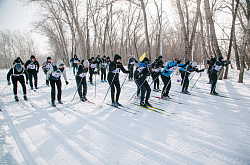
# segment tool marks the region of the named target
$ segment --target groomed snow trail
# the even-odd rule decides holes
[[[246,71],[243,85],[237,83],[238,72],[231,70],[228,80],[218,81],[217,92],[226,97],[208,95],[211,86],[207,82],[207,76],[204,72],[196,85],[191,91],[192,95],[179,94],[181,87],[177,81],[181,77],[175,74],[172,79],[171,97],[184,104],[178,104],[171,101],[161,100],[151,97],[153,106],[175,113],[167,116],[127,103],[136,90],[135,81],[126,81],[121,91],[120,103],[140,112],[133,114],[109,106],[105,103],[100,109],[100,106],[108,88],[108,83],[101,83],[97,74],[97,94],[94,99],[95,87],[88,83],[88,89],[87,98],[96,104],[80,102],[78,93],[72,102],[76,89],[76,83],[71,69],[67,69],[67,74],[70,84],[66,87],[62,78],[62,100],[65,105],[57,105],[59,110],[50,105],[50,88],[45,85],[45,75],[39,71],[38,83],[40,88],[34,93],[27,85],[28,101],[23,101],[20,83],[18,87],[19,103],[15,103],[11,85],[2,92],[0,98],[0,128],[0,164],[99,164],[214,164],[250,164],[250,72]],[[0,91],[7,85],[6,80],[7,70],[0,70]],[[191,87],[200,74],[196,72],[190,84]],[[151,96],[160,96],[160,93],[151,91]],[[120,78],[121,84],[126,75],[121,73]],[[104,102],[110,103],[110,92]],[[137,102],[133,98],[132,102]]]

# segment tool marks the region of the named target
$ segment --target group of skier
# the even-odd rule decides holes
[[[140,100],[140,106],[146,107],[151,105],[149,101],[151,89],[147,79],[151,75],[154,85],[154,91],[161,92],[161,99],[169,99],[169,93],[171,86],[171,76],[179,66],[182,80],[182,93],[188,94],[189,76],[192,72],[204,72],[204,69],[198,70],[196,62],[186,62],[182,64],[180,60],[177,58],[164,64],[162,60],[162,56],[160,56],[150,65],[150,60],[146,57],[141,61],[137,61],[133,55],[128,62],[128,67],[126,70],[121,62],[121,56],[115,53],[113,62],[109,58],[104,55],[101,59],[99,55],[88,60],[79,60],[76,55],[70,60],[72,62],[73,72],[76,82],[77,90],[81,101],[87,101],[87,82],[86,77],[89,72],[89,81],[93,86],[93,75],[98,74],[101,69],[101,82],[107,82],[108,81],[111,92],[111,100],[114,107],[122,106],[119,102],[119,98],[121,90],[119,75],[120,71],[129,74],[129,80],[134,79],[137,86],[137,96]],[[16,101],[19,101],[17,94],[17,82],[19,81],[23,88],[24,100],[27,100],[27,92],[25,82],[30,85],[31,89],[33,89],[33,82],[32,78],[34,77],[34,83],[35,89],[38,89],[37,84],[37,74],[39,71],[39,64],[34,55],[31,55],[30,59],[24,64],[19,57],[13,62],[14,67],[9,70],[7,77],[8,85],[10,85],[10,77],[12,78],[13,90]],[[62,92],[62,88],[61,76],[63,76],[67,86],[68,84],[65,66],[62,60],[58,60],[56,65],[53,65],[51,57],[47,57],[47,61],[42,64],[42,69],[46,76],[46,85],[51,85],[51,104],[55,106],[56,85],[57,87],[57,99],[59,104],[62,104],[61,98]],[[209,75],[209,83],[211,83],[211,90],[210,94],[214,95],[219,93],[215,92],[217,80],[217,74],[222,66],[227,66],[231,61],[223,61],[223,57],[219,57],[219,59],[213,58],[208,61],[209,67],[208,71]],[[159,77],[161,78],[164,85],[161,91],[160,89]],[[135,71],[133,67],[137,63]],[[108,76],[105,75],[108,68]],[[24,78],[24,74],[26,77],[26,82]]]

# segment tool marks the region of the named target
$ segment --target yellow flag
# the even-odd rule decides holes
[[[142,61],[146,56],[146,51],[139,59],[139,61]]]

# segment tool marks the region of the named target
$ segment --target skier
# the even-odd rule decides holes
[[[112,106],[116,107],[121,106],[122,106],[119,102],[120,89],[119,74],[119,73],[121,69],[123,73],[128,73],[131,71],[129,70],[125,70],[125,69],[120,61],[121,61],[121,56],[117,54],[115,54],[114,57],[114,61],[111,62],[109,66],[108,81],[111,88],[111,94]],[[115,86],[116,88],[116,102],[114,98],[115,90]]]
[[[56,106],[55,101],[55,84],[57,87],[57,91],[58,95],[57,96],[58,102],[59,104],[63,104],[61,100],[61,92],[62,94],[61,85],[62,85],[61,80],[61,75],[63,75],[66,85],[68,85],[69,84],[67,80],[66,73],[66,69],[64,68],[64,64],[62,60],[58,60],[56,65],[53,65],[47,73],[46,81],[48,86],[50,80],[51,90],[51,102],[52,106]]]
[[[138,61],[136,60],[134,55],[129,59],[128,64],[128,68],[130,71],[129,76],[129,80],[132,80],[133,78],[133,71],[134,69],[133,68],[135,63],[138,63]]]
[[[212,68],[214,65],[216,61],[216,56],[214,59],[211,55],[211,59],[207,62],[208,64],[208,69],[207,73],[208,73],[209,80],[208,84],[212,84],[211,79],[211,72]]]
[[[182,89],[182,93],[187,94],[191,93],[189,91],[188,93],[189,79],[190,78],[188,78],[192,71],[193,72],[204,72],[204,69],[199,70],[197,67],[197,63],[195,62],[193,62],[184,67],[181,67],[180,69],[183,85]]]
[[[106,77],[106,70],[108,66],[108,59],[107,61],[105,54],[101,60],[101,82],[107,82]]]
[[[90,63],[89,66],[90,64],[89,71],[90,77],[89,75],[90,84],[93,85],[92,78],[93,80],[93,74],[97,74],[97,72],[95,70],[97,64],[95,58],[93,57],[90,59]]]
[[[13,86],[13,90],[15,99],[15,101],[19,101],[17,94],[17,86],[18,80],[22,86],[23,90],[24,98],[24,100],[28,100],[27,97],[27,96],[25,81],[23,74],[25,74],[26,78],[26,84],[28,84],[28,76],[27,72],[25,72],[23,67],[22,67],[21,63],[15,63],[15,66],[9,70],[8,75],[7,73],[7,77],[8,85],[11,85],[10,79],[10,75],[11,77]]]
[[[38,89],[37,84],[38,79],[37,78],[37,74],[39,71],[39,64],[34,55],[31,55],[30,60],[27,60],[24,66],[25,66],[25,68],[28,72],[29,77],[29,81],[31,89],[33,90],[33,84],[32,77],[34,77],[34,81],[35,89]]]
[[[100,75],[100,66],[101,62],[100,55],[97,55],[96,60],[97,70],[97,74]]]
[[[178,68],[176,67],[183,67],[187,65],[189,63],[187,62],[184,64],[180,64],[181,61],[176,58],[175,60],[167,62],[166,65],[163,70],[161,74],[161,77],[164,84],[164,86],[162,90],[162,96],[160,97],[165,98],[169,98],[169,94],[168,96],[171,86],[171,79],[170,75]]]
[[[53,68],[53,62],[51,61],[51,57],[47,57],[47,61],[42,64],[42,70],[44,71],[45,75],[46,76],[47,76],[47,72],[49,71],[52,66]],[[49,85],[49,84],[48,83],[48,85]]]
[[[20,64],[24,65],[23,61],[19,58],[21,57],[18,57],[14,60],[13,65],[15,65],[17,63],[22,63]]]
[[[140,87],[141,95],[140,105],[144,107],[151,106],[153,106],[148,102],[149,96],[150,98],[151,89],[146,79],[150,74],[151,71],[149,69],[149,60],[146,56],[141,62],[139,61],[136,69],[134,75],[135,82],[139,90]],[[146,93],[146,98],[144,103],[144,101],[145,95]]]
[[[151,67],[152,72],[151,76],[154,82],[154,87],[153,91],[157,91],[155,92],[161,91],[159,88],[159,76],[161,73],[161,67],[163,66],[160,60],[159,59],[158,57],[154,62],[150,67]]]
[[[80,60],[78,59],[76,54],[74,54],[74,57],[69,61],[72,63],[73,71],[74,76],[75,74],[75,69],[77,72],[78,68],[78,62],[80,62]]]
[[[82,60],[81,65],[79,65],[78,71],[76,75],[76,81],[78,89],[78,93],[80,97],[81,102],[82,101],[86,101],[87,100],[86,96],[87,92],[87,86],[86,77],[88,70],[89,64],[88,60]]]
[[[223,58],[221,55],[219,58],[213,66],[211,70],[211,81],[212,85],[211,86],[211,90],[210,94],[213,95],[218,95],[217,91],[216,93],[215,91],[217,80],[217,76],[218,76],[217,74],[221,68],[222,66],[226,66],[232,62],[226,60],[224,61],[223,62]]]

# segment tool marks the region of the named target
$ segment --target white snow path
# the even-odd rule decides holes
[[[181,88],[177,82],[180,76],[175,74],[172,78],[172,87],[170,93],[174,99],[184,104],[161,100],[151,97],[153,105],[174,113],[166,116],[127,103],[136,90],[135,81],[126,81],[122,89],[120,97],[120,103],[139,111],[136,115],[103,104],[102,109],[100,106],[108,88],[108,83],[101,83],[97,75],[97,94],[94,99],[95,87],[88,83],[88,99],[97,105],[80,102],[77,93],[73,102],[71,102],[76,90],[76,84],[71,69],[67,69],[67,73],[70,84],[66,88],[63,78],[62,85],[63,92],[62,100],[66,106],[58,105],[62,113],[48,103],[50,99],[50,88],[45,86],[45,75],[39,71],[38,83],[40,88],[37,92],[31,91],[27,85],[29,102],[23,101],[21,86],[18,86],[19,104],[14,101],[12,89],[12,85],[8,87],[1,93],[0,104],[1,111],[0,116],[0,164],[151,164],[250,164],[250,101],[250,74],[246,70],[244,84],[237,84],[238,72],[231,70],[227,80],[219,80],[217,86],[217,92],[228,97],[209,96],[210,86],[205,72],[191,92],[194,96],[180,94]],[[0,92],[6,85],[6,78],[7,70],[0,70]],[[196,73],[189,85],[192,86],[200,74]],[[126,75],[121,73],[120,77],[121,85]],[[158,96],[161,94],[152,91],[151,96]],[[110,102],[110,92],[104,102]]]

